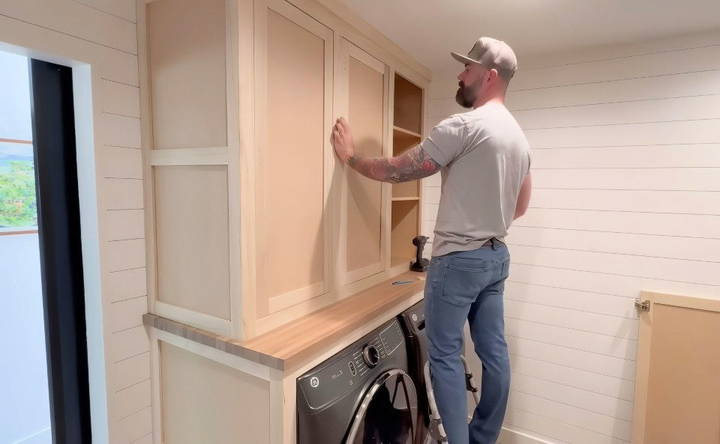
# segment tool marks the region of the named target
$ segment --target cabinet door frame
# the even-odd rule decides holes
[[[324,196],[323,219],[324,252],[323,277],[321,282],[269,297],[265,306],[265,301],[259,301],[258,284],[258,265],[243,278],[254,280],[249,285],[253,291],[243,297],[255,298],[257,305],[253,314],[256,319],[258,329],[262,327],[262,323],[275,324],[282,315],[281,311],[285,309],[328,293],[332,289],[331,266],[334,262],[335,255],[332,250],[332,219],[328,217],[333,206],[331,190],[333,153],[329,138],[332,125],[333,67],[333,30],[324,25],[294,6],[282,0],[254,0],[254,7],[254,148],[254,168],[243,171],[251,176],[256,192],[252,202],[248,202],[252,207],[253,215],[247,220],[244,232],[254,238],[254,244],[246,245],[246,250],[251,250],[246,257],[253,258],[252,262],[257,262],[259,252],[263,251],[261,226],[257,222],[261,217],[258,213],[258,193],[262,184],[262,167],[267,139],[267,36],[268,10],[271,10],[296,24],[324,41],[324,113],[323,132],[328,136],[323,138],[323,174]]]
[[[348,205],[348,181],[349,167],[339,167],[337,174],[338,179],[339,201],[337,215],[339,223],[336,224],[338,232],[334,238],[338,239],[336,269],[337,283],[342,286],[352,284],[385,271],[387,262],[388,250],[389,223],[387,210],[391,191],[390,184],[381,183],[380,224],[380,256],[377,262],[356,270],[347,271],[347,249],[348,229],[347,211]],[[335,42],[335,83],[334,110],[337,117],[349,115],[349,79],[350,58],[355,59],[383,75],[382,156],[387,157],[391,155],[388,128],[390,116],[389,108],[390,68],[383,62],[359,47],[342,35],[336,33]]]

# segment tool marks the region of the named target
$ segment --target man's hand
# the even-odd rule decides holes
[[[342,117],[337,119],[332,131],[331,142],[338,157],[344,164],[347,164],[354,154],[354,144],[350,127],[347,121]]]
[[[342,162],[368,178],[379,181],[394,183],[406,182],[423,178],[433,174],[440,170],[440,165],[428,155],[419,145],[414,148],[408,150],[399,156],[391,158],[380,157],[370,158],[359,155],[355,155],[353,138],[348,122],[343,118],[339,118],[333,127],[331,142],[337,155]]]

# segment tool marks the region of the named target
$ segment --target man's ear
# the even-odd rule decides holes
[[[497,69],[493,68],[487,70],[488,76],[488,83],[493,82],[497,80],[499,76],[499,73]]]

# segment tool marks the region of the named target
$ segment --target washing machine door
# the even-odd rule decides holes
[[[366,392],[358,408],[351,425],[344,444],[412,444],[417,428],[417,394],[413,381],[407,373],[399,369],[392,369],[384,372],[376,379]]]

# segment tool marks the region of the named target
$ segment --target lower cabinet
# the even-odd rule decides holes
[[[159,407],[162,442],[166,444],[195,444],[202,443],[225,444],[271,444],[271,396],[270,381],[216,360],[167,342],[159,341],[157,345],[159,364]]]

